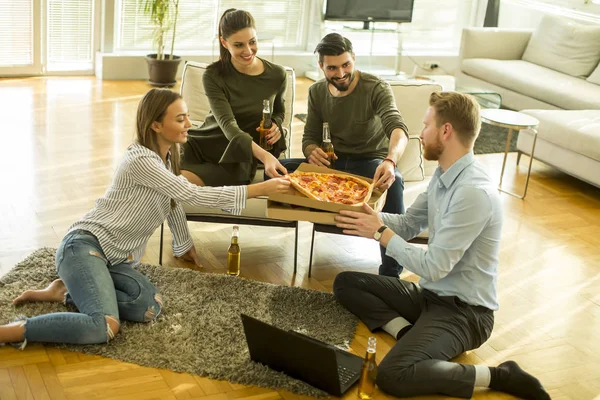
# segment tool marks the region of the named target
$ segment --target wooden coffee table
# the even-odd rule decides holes
[[[500,179],[498,189],[503,192],[522,199],[526,196],[528,185],[537,137],[537,128],[539,124],[539,120],[531,116],[519,112],[501,109],[481,109],[481,121],[496,126],[503,127],[508,129],[508,134],[505,149]],[[527,175],[523,194],[521,195],[502,189],[502,181],[511,140],[514,130],[520,130],[522,129],[531,129],[533,136],[533,141]]]

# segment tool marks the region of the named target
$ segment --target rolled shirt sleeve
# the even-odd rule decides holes
[[[177,203],[175,207],[171,211],[167,217],[167,222],[172,233],[172,245],[174,256],[180,257],[192,248],[193,242],[189,230],[185,213],[181,204]]]

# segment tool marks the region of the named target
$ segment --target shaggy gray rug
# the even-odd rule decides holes
[[[123,322],[120,333],[110,344],[94,345],[56,345],[70,350],[99,355],[140,365],[190,373],[233,382],[285,390],[299,394],[317,397],[327,394],[307,384],[250,361],[239,313],[244,313],[286,330],[293,329],[334,345],[347,347],[354,336],[358,320],[335,300],[332,294],[299,288],[273,285],[245,279],[181,269],[142,264],[135,268],[147,275],[163,296],[165,307],[156,322],[148,324]],[[43,288],[56,278],[55,265],[55,249],[43,248],[35,252],[0,279],[0,322],[5,322],[20,314],[30,316],[66,310],[64,305],[57,303],[31,303],[16,307],[11,304],[12,299],[26,289]]]

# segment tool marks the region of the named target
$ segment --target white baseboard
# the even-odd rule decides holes
[[[148,79],[147,65],[145,55],[137,54],[122,54],[97,52],[96,57],[96,64],[95,73],[97,78],[108,80],[143,80]],[[311,79],[318,80],[324,76],[321,70],[317,68],[317,60],[314,54],[306,52],[278,51],[276,50],[274,56],[275,63],[293,68],[298,76],[305,75]],[[426,59],[434,59],[440,63],[446,73],[452,74],[456,67],[458,56],[413,56],[412,60],[403,55],[400,66],[403,72],[410,74],[414,68],[414,61],[419,62]],[[385,71],[392,71],[396,58],[390,54],[380,56],[373,56],[370,61],[368,56],[357,56],[356,68],[368,72],[376,65],[381,65]],[[198,55],[181,55],[183,60],[180,64],[177,77],[180,78],[186,61],[192,61],[209,63],[216,60],[215,56],[208,54],[200,54]],[[271,55],[268,51],[264,58],[271,61]],[[441,69],[438,73],[442,73]]]

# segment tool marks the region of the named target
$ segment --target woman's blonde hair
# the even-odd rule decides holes
[[[136,142],[161,156],[157,138],[157,133],[151,128],[154,122],[162,122],[169,106],[178,100],[182,98],[181,95],[168,89],[163,89],[153,88],[143,97],[138,106],[136,128]],[[173,143],[170,149],[171,166],[172,172],[176,175],[180,175],[181,157],[181,151],[178,143]],[[171,200],[171,207],[175,206],[174,200]]]
[[[436,123],[438,128],[445,123],[450,123],[457,134],[460,141],[464,146],[471,147],[478,135],[481,127],[480,115],[479,111],[480,107],[476,100],[470,95],[454,92],[435,92],[430,95],[429,105],[435,109],[436,115]]]

